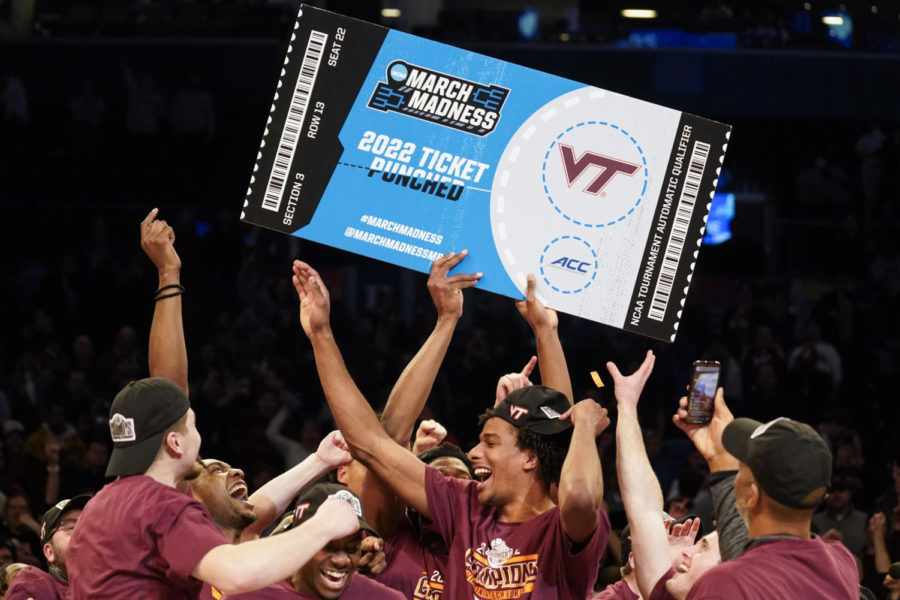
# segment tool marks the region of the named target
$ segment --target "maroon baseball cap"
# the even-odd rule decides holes
[[[724,429],[721,441],[727,451],[749,467],[759,487],[776,502],[795,509],[812,509],[821,501],[830,485],[832,469],[832,454],[827,444],[813,428],[806,424],[785,417],[781,417],[767,423],[763,423],[747,418],[736,419]]]
[[[573,427],[571,421],[560,419],[561,415],[571,408],[569,400],[560,391],[541,385],[535,385],[514,390],[498,405],[489,412],[491,416],[500,418],[519,428],[528,430],[543,435],[553,435],[567,431]]]

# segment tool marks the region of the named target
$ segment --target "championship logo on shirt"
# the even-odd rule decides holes
[[[465,558],[466,568],[466,578],[473,587],[475,598],[487,600],[514,600],[533,590],[538,571],[538,555],[520,555],[519,551],[509,547],[503,539],[496,538],[488,545],[484,542],[476,549],[467,549]]]
[[[386,82],[379,82],[368,103],[368,107],[385,112],[392,111],[480,136],[487,135],[494,130],[500,118],[500,113],[510,89],[494,85],[485,85],[397,60],[388,65]]]
[[[444,586],[443,577],[439,571],[434,570],[429,580],[427,573],[423,572],[413,592],[413,599],[418,600],[441,600]]]

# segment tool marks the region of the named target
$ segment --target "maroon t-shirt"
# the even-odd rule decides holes
[[[640,596],[634,593],[624,580],[620,580],[610,585],[609,585],[601,591],[594,594],[590,600],[639,600]]]
[[[436,553],[424,544],[412,521],[408,515],[404,515],[389,538],[384,541],[384,549],[387,568],[376,577],[377,581],[402,593],[405,598],[420,600],[438,600],[443,586],[443,576],[447,563],[447,552]]]
[[[404,596],[399,592],[381,584],[363,575],[353,574],[347,587],[341,595],[339,600],[405,600]],[[222,596],[223,600],[319,600],[317,597],[299,593],[293,589],[289,581],[284,581],[277,584],[252,592],[242,594]]]
[[[583,599],[587,597],[596,578],[602,552],[608,540],[611,525],[604,510],[600,512],[598,526],[592,537],[575,552],[575,545],[563,531],[558,506],[522,523],[499,522],[495,508],[481,505],[477,498],[477,482],[446,477],[429,466],[426,470],[426,492],[435,527],[449,544],[450,550],[441,600],[498,600],[550,600]]]
[[[67,562],[73,600],[93,600],[131,598],[197,598],[202,584],[190,575],[197,564],[210,550],[227,542],[201,503],[171,487],[144,476],[129,476],[106,485],[84,508],[67,549]]]
[[[738,558],[720,564],[698,579],[691,588],[686,600],[859,600],[859,578],[856,562],[852,554],[840,542],[817,539],[782,538],[751,547]],[[650,600],[668,600],[672,598],[665,590],[665,583],[675,572],[670,569],[655,586]]]
[[[67,600],[70,596],[68,585],[50,574],[35,567],[28,566],[23,568],[15,575],[13,582],[4,598],[15,600],[27,600],[31,597],[35,600]]]

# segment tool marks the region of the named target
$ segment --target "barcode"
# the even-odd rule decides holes
[[[279,211],[290,166],[293,160],[311,92],[315,82],[322,54],[328,38],[327,34],[312,30],[304,55],[300,71],[275,157],[273,166],[265,192],[262,204],[264,210]]]
[[[691,217],[697,197],[706,161],[709,155],[710,145],[699,141],[694,145],[684,183],[660,270],[660,274],[652,298],[648,318],[658,321],[663,321],[670,297],[689,227]]]

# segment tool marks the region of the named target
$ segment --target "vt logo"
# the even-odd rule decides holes
[[[639,165],[631,163],[588,151],[583,152],[580,156],[576,157],[573,147],[560,143],[559,147],[562,159],[563,169],[565,173],[568,185],[571,188],[581,175],[592,166],[598,167],[600,171],[588,185],[584,188],[584,192],[597,196],[617,174],[621,173],[629,177],[634,175],[639,170]]]
[[[517,420],[531,411],[524,407],[516,405],[510,404],[509,411],[511,416],[513,420]]]

